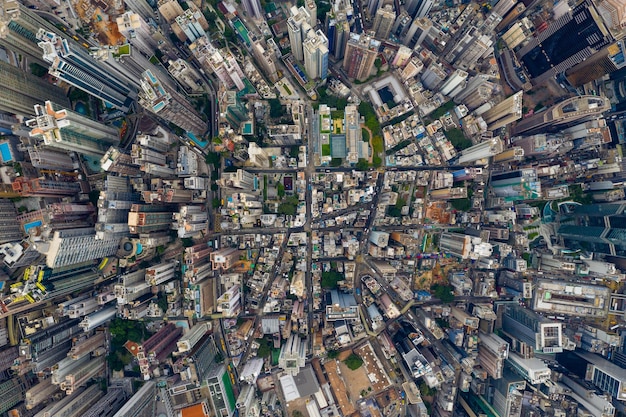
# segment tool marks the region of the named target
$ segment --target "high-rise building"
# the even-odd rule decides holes
[[[379,41],[367,35],[351,33],[348,41],[346,47],[345,57],[343,63],[343,67],[349,77],[361,81],[365,81],[371,74],[378,52],[380,45]]]
[[[468,73],[460,69],[458,69],[451,74],[441,86],[440,89],[441,94],[448,96],[467,79]]]
[[[610,109],[611,105],[609,99],[601,96],[584,95],[567,99],[553,106],[542,112],[536,113],[520,121],[513,128],[514,135],[541,133],[555,131],[559,131],[565,128],[591,120],[599,118],[602,114]]]
[[[29,146],[27,149],[32,165],[37,168],[64,171],[69,172],[77,167],[71,157],[67,153],[55,151],[51,149],[46,149],[36,146]]]
[[[263,12],[261,4],[259,0],[243,0],[242,5],[244,9],[248,16],[254,19],[263,19]]]
[[[174,20],[184,12],[183,8],[177,0],[159,0],[157,3],[158,9],[160,13],[167,22],[171,24]]]
[[[442,234],[440,240],[440,248],[444,251],[449,253],[462,259],[468,259],[472,248],[471,241],[471,237],[468,235],[457,233],[450,233],[446,232]]]
[[[426,17],[430,11],[434,3],[434,0],[419,0],[419,6],[417,7],[415,17],[417,18]]]
[[[194,135],[201,136],[208,130],[208,126],[194,107],[189,103],[185,97],[163,84],[154,76],[150,70],[146,70],[143,74],[141,81],[141,90],[139,93],[139,102],[144,108],[169,122],[173,123],[188,132],[192,132]]]
[[[508,357],[509,351],[509,344],[497,335],[480,332],[479,335],[478,356],[478,360],[482,369],[483,369],[494,379],[498,379],[502,377],[504,362]]]
[[[225,49],[220,51],[212,45],[207,37],[201,37],[189,46],[189,48],[193,54],[207,71],[212,72],[229,88],[234,88],[235,86],[240,90],[245,88],[244,80],[245,76],[232,53]]]
[[[174,23],[172,23],[171,27],[178,39],[184,42],[193,42],[201,37],[206,36],[206,32],[209,28],[209,24],[201,11],[195,8],[189,8],[180,15],[176,17]]]
[[[405,46],[400,46],[392,62],[392,66],[399,67],[403,68],[409,61],[411,57],[412,53],[411,49]]]
[[[17,213],[14,203],[12,201],[5,199],[0,199],[0,243],[12,242],[20,240],[23,236],[22,232],[21,232],[19,223],[16,221]]]
[[[493,400],[490,402],[499,416],[516,417],[521,417],[522,409],[523,394],[526,388],[526,380],[509,370],[505,370],[502,378],[494,381]]]
[[[146,381],[142,387],[131,397],[113,417],[153,417],[157,392],[156,383],[153,381]]]
[[[198,71],[181,58],[174,61],[168,60],[168,71],[173,78],[177,81],[189,92],[199,92],[203,91],[201,77]]]
[[[575,353],[587,362],[586,379],[591,382],[603,392],[609,393],[615,399],[621,401],[626,401],[626,370],[596,354],[585,352],[580,350]]]
[[[263,72],[269,79],[272,83],[278,81],[278,74],[277,72],[274,53],[264,47],[259,40],[253,42],[252,47],[252,53],[256,59],[256,62],[260,65]]]
[[[51,102],[46,100],[45,105],[35,105],[34,109],[36,117],[25,122],[27,127],[31,128],[30,136],[43,140],[43,144],[47,147],[54,148],[65,151],[73,151],[93,156],[102,157],[110,147],[119,144],[119,133],[117,129],[88,118],[70,110],[60,108]]]
[[[132,204],[128,218],[128,224],[130,228],[130,233],[137,234],[170,229],[172,216],[172,211],[166,207],[162,206],[150,205]]]
[[[610,32],[606,28],[592,0],[584,0],[576,5],[574,9],[560,17],[550,25],[550,30],[545,30],[530,38],[529,42],[516,52],[519,60],[523,63],[533,83],[538,84],[573,67],[573,66],[590,58],[596,53],[611,44],[614,39]],[[607,5],[611,2],[603,2]]]
[[[432,21],[430,19],[423,17],[425,18],[415,18],[410,25],[403,36],[402,43],[408,47],[414,47],[416,48],[421,45],[429,34],[434,28]]]
[[[38,40],[35,35],[42,28],[49,32],[52,32],[60,35],[62,32],[45,18],[41,17],[19,0],[0,0],[0,45],[9,51],[13,51],[29,58],[29,62],[35,62],[45,66],[46,64],[41,55],[41,50],[37,44]]]
[[[152,36],[152,32],[154,29],[137,13],[132,9],[117,17],[116,20],[118,31],[126,38],[127,42],[132,43],[132,48],[136,48],[146,55],[151,56],[158,47],[158,43],[157,38]]]
[[[481,115],[484,120],[487,124],[489,130],[493,131],[522,118],[522,107],[523,91],[519,91],[508,98],[502,101]]]
[[[208,374],[207,381],[211,395],[210,396],[211,405],[215,413],[221,417],[233,417],[236,407],[236,399],[234,395],[231,379],[224,364],[220,364],[215,366]]]
[[[123,152],[119,149],[112,146],[107,151],[101,159],[100,164],[102,169],[107,172],[112,172],[127,176],[133,176],[142,175],[138,165],[134,164],[130,154]]]
[[[302,45],[303,49],[305,69],[308,76],[312,79],[319,79],[323,80],[327,78],[328,72],[328,40],[321,30],[319,29],[315,32],[309,32],[306,39]]]
[[[44,80],[3,61],[0,61],[0,83],[3,87],[0,90],[0,111],[27,116],[33,115],[33,107],[43,99],[47,99],[62,106],[69,106],[70,103],[63,90],[49,83]]]
[[[31,179],[24,177],[18,177],[13,181],[12,186],[13,190],[17,192],[22,196],[53,197],[73,196],[81,192],[86,192],[81,185],[81,183],[72,179],[72,181],[64,180],[49,179],[44,177],[40,178]]]
[[[473,95],[479,87],[487,83],[492,84],[488,80],[488,76],[482,74],[478,74],[471,78],[464,87],[454,94],[454,102],[458,104],[463,102],[466,98]]]
[[[461,151],[458,161],[459,165],[463,165],[475,162],[483,159],[492,157],[502,152],[504,148],[503,143],[497,135],[496,137],[486,140]]]
[[[346,145],[347,151],[346,160],[352,164],[356,164],[360,158],[365,158],[366,156],[363,150],[363,146],[368,144],[362,141],[362,130],[360,127],[360,115],[358,110],[358,106],[350,105],[345,107],[344,116],[344,122],[346,137]]]
[[[446,78],[447,74],[443,65],[442,64],[433,62],[428,67],[422,74],[420,79],[424,87],[430,90],[436,90]]]
[[[38,45],[43,51],[43,58],[50,65],[49,73],[63,81],[91,95],[108,103],[122,111],[128,111],[136,97],[136,90],[131,80],[108,65],[98,62],[83,49],[80,49],[54,33],[40,29],[37,33]]]
[[[626,65],[626,42],[623,40],[612,44],[596,53],[591,57],[567,70],[565,74],[570,84],[576,87],[580,87],[586,84],[625,67]]]
[[[287,21],[287,26],[292,54],[296,60],[301,62],[304,58],[303,43],[307,38],[307,34],[312,28],[308,23],[311,19],[308,11],[304,7],[296,8],[295,6],[290,9],[291,16]]]
[[[305,8],[306,10],[309,14],[309,20],[308,22],[311,27],[314,28],[317,26],[317,6],[315,0],[306,0],[305,3]]]
[[[278,366],[285,371],[286,374],[294,376],[298,374],[301,368],[305,368],[307,351],[306,344],[306,340],[303,340],[298,334],[291,334],[291,335],[281,349],[278,361]]]
[[[557,353],[563,351],[564,342],[562,323],[553,321],[530,310],[515,304],[506,304],[502,306],[503,310],[502,315],[502,329],[511,339],[511,350],[515,351],[523,357],[532,357],[535,351],[546,353]]]
[[[383,7],[378,9],[375,14],[372,29],[375,33],[376,38],[383,39],[383,40],[388,39],[392,29],[394,22],[396,18],[396,14],[393,5],[388,4]]]
[[[345,12],[329,19],[328,24],[327,36],[329,41],[329,52],[337,59],[341,59],[344,55],[346,46],[350,33],[350,26],[346,18]]]
[[[127,10],[131,10],[139,14],[144,21],[148,21],[155,18],[156,14],[154,9],[152,5],[156,5],[154,0],[125,0]]]
[[[115,254],[118,248],[119,238],[115,237],[99,240],[95,240],[95,232],[93,228],[79,228],[77,229],[67,229],[54,232],[46,241],[36,242],[35,247],[38,251],[46,256],[46,264],[51,268],[55,268],[77,264],[102,258]]]

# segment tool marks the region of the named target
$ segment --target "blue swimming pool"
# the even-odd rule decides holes
[[[139,243],[137,243],[136,246],[136,255],[138,255],[142,253],[143,252],[143,248],[141,244]]]
[[[187,136],[199,147],[203,149],[207,147],[208,143],[207,141],[202,141],[197,138],[193,133],[189,132],[187,132]]]
[[[13,160],[9,145],[9,144],[5,142],[0,144],[0,154],[4,163],[9,162]]]
[[[28,233],[30,229],[35,227],[39,227],[42,225],[42,221],[40,220],[38,220],[33,222],[27,223],[24,226],[24,230],[27,234]]]

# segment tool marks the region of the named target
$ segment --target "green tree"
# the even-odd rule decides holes
[[[283,184],[279,182],[277,184],[277,194],[279,198],[281,198],[285,196],[285,188]]]
[[[30,70],[32,74],[38,77],[42,77],[48,74],[48,69],[44,67],[37,63],[30,63],[29,66]]]
[[[219,208],[221,206],[221,202],[220,199],[216,198],[213,198],[212,201],[212,207],[215,209]]]
[[[358,369],[359,368],[363,365],[363,361],[362,358],[354,353],[352,353],[344,362],[349,369],[354,370]]]
[[[279,99],[275,98],[277,99],[269,99],[268,102],[270,105],[270,117],[273,118],[278,118],[283,116],[283,107]]]
[[[363,158],[360,158],[357,163],[356,162],[355,168],[360,171],[364,171],[368,169],[369,168],[369,164],[367,160]]]
[[[266,339],[262,338],[264,339],[256,339],[256,340],[259,344],[260,345],[258,350],[257,351],[257,356],[261,358],[265,358],[270,356],[271,354],[271,348],[269,343]]]
[[[330,166],[334,167],[338,167],[342,165],[342,161],[343,162],[341,158],[332,158],[330,162]]]
[[[327,357],[330,359],[334,359],[338,357],[340,353],[339,351],[335,350],[328,350],[327,353]]]
[[[434,296],[444,303],[450,303],[454,300],[455,296],[453,292],[453,288],[451,286],[447,285],[438,284],[434,284],[430,289],[434,292]]]
[[[220,153],[214,152],[210,152],[206,155],[205,160],[207,164],[211,164],[215,166],[218,166],[220,162],[221,157]]]
[[[372,165],[377,168],[381,166],[382,164],[382,159],[380,156],[376,155],[372,157]]]
[[[190,238],[183,238],[181,239],[182,243],[182,246],[186,248],[189,247],[193,246],[194,244],[193,240]]]
[[[296,208],[297,207],[292,204],[285,202],[286,203],[281,203],[278,207],[278,213],[281,214],[286,215],[290,215],[292,216],[296,214]]]

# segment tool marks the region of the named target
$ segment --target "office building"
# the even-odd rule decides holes
[[[337,321],[342,320],[355,321],[359,321],[359,308],[355,299],[352,293],[346,293],[336,290],[332,290],[328,293],[326,293],[325,308],[325,317],[326,321]]]
[[[234,415],[236,407],[236,402],[230,376],[224,364],[220,364],[215,366],[210,372],[207,379],[208,386],[209,386],[211,406],[216,414],[221,417],[231,417]]]
[[[230,89],[236,87],[240,90],[245,88],[244,80],[245,76],[232,53],[225,49],[219,50],[212,45],[207,37],[201,37],[189,46],[189,48],[193,54],[208,72],[212,72]]]
[[[415,18],[410,25],[406,31],[403,37],[402,42],[405,46],[412,48],[416,48],[421,45],[430,33],[432,31],[436,30],[433,25],[432,21],[427,18]]]
[[[245,170],[239,169],[235,172],[224,173],[224,175],[218,180],[218,184],[223,187],[234,188],[251,191],[258,189],[258,179],[256,175]]]
[[[563,351],[564,341],[562,323],[553,321],[530,310],[515,304],[507,304],[502,306],[502,330],[512,339],[511,346],[511,350],[517,352],[524,357],[532,357],[535,351],[546,353],[557,353]]]
[[[30,129],[29,136],[42,140],[45,146],[65,151],[73,151],[92,156],[101,157],[106,153],[110,146],[116,146],[119,142],[119,133],[117,129],[88,118],[70,110],[60,108],[51,102],[46,100],[45,105],[35,105],[34,109],[36,117],[25,122]]]
[[[307,354],[306,341],[296,334],[291,334],[284,345],[282,347],[279,356],[278,365],[286,374],[294,376],[298,374],[300,370],[305,367]]]
[[[105,236],[110,236],[115,235],[121,238],[128,234],[129,230],[128,221],[128,214],[132,205],[140,200],[140,195],[132,190],[128,177],[121,177],[110,175],[106,175],[104,187],[100,194],[98,201],[98,213],[97,222],[95,227],[96,233],[96,239],[104,239]]]
[[[170,24],[175,21],[176,17],[181,16],[184,12],[183,8],[177,0],[159,0],[157,3],[158,10],[161,15],[166,21],[166,22]]]
[[[533,168],[526,168],[526,169],[497,173],[492,173],[490,185],[495,196],[503,198],[506,201],[512,201],[536,199],[541,196],[541,181],[538,180],[537,171]]]
[[[103,394],[98,385],[94,384],[87,388],[79,390],[70,395],[64,397],[58,401],[53,402],[35,415],[39,416],[72,417],[80,416],[83,417],[83,413],[98,401]]]
[[[361,81],[367,80],[372,72],[380,45],[379,41],[367,35],[363,34],[350,33],[350,38],[346,45],[345,57],[343,63],[343,67],[349,77]]]
[[[139,102],[145,109],[161,118],[178,126],[184,130],[200,137],[208,130],[208,125],[202,118],[193,105],[182,95],[163,84],[154,76],[149,69],[142,74],[141,85],[141,89],[139,92]]]
[[[328,72],[328,40],[322,31],[319,29],[315,32],[310,31],[302,46],[303,50],[305,70],[310,79],[319,79],[323,80],[327,78]]]
[[[611,397],[619,401],[626,401],[626,370],[596,354],[578,350],[575,354],[587,362],[586,377],[584,378],[594,384],[598,389],[611,395]]]
[[[385,40],[389,38],[394,22],[396,18],[396,14],[393,5],[387,4],[383,7],[378,9],[375,14],[372,29],[375,33],[376,38]]]
[[[304,7],[296,8],[295,6],[290,9],[291,16],[287,19],[287,26],[292,54],[296,60],[302,62],[304,58],[303,44],[307,37],[308,32],[312,30],[312,26],[309,23],[311,17],[308,11]]]
[[[172,211],[166,207],[150,205],[132,204],[128,217],[128,224],[130,229],[130,233],[135,234],[147,233],[164,230],[168,230],[171,224],[172,215]]]
[[[564,246],[570,249],[582,249],[592,252],[620,257],[626,257],[626,242],[624,238],[626,231],[624,225],[626,204],[620,203],[576,205],[560,216],[558,234]]]
[[[198,323],[188,330],[186,334],[178,340],[177,344],[178,352],[183,353],[192,350],[195,346],[209,331],[209,325],[206,323]]]
[[[474,69],[480,58],[485,56],[490,50],[490,48],[493,42],[490,36],[484,35],[480,30],[475,27],[471,27],[455,44],[453,48],[446,56],[446,60],[462,69]]]
[[[50,65],[49,70],[50,74],[98,99],[100,99],[124,112],[128,111],[136,97],[135,81],[128,78],[110,66],[97,61],[84,50],[70,43],[65,39],[41,28],[37,33],[38,45],[43,51],[44,60]]]
[[[441,94],[448,96],[450,96],[452,92],[458,88],[467,79],[468,73],[460,69],[458,69],[452,73],[441,86],[440,89]]]
[[[42,99],[50,100],[61,106],[69,106],[70,104],[65,92],[57,86],[51,84],[44,80],[3,61],[0,61],[0,82],[2,86],[0,90],[0,111],[25,116],[32,116],[34,106],[40,103]]]
[[[13,202],[7,199],[0,199],[0,244],[10,242],[14,242],[20,240],[23,236],[19,224],[16,220],[17,215],[17,211]]]
[[[610,109],[611,105],[609,99],[601,96],[584,95],[580,96],[572,97],[554,105],[546,110],[532,115],[518,122],[513,128],[514,135],[540,133],[560,131],[566,128],[588,121],[600,118],[602,114]]]
[[[536,358],[525,358],[515,353],[511,352],[506,360],[506,364],[516,373],[525,379],[530,383],[534,385],[545,383],[550,380],[551,370],[544,361]]]
[[[189,379],[197,384],[203,384],[207,378],[211,369],[215,364],[215,359],[217,355],[217,348],[213,336],[209,334],[205,334],[197,343],[193,349],[186,354],[186,361],[188,365],[186,372],[190,377]]]
[[[51,268],[55,268],[72,265],[103,258],[115,254],[118,248],[119,238],[115,237],[110,237],[96,241],[94,228],[80,228],[56,231],[47,241],[37,242],[34,245],[37,250],[46,256],[46,264]]]
[[[110,385],[107,389],[107,393],[88,409],[83,413],[82,417],[113,417],[116,412],[127,402],[127,395],[124,389]]]
[[[442,64],[433,62],[428,67],[422,74],[420,79],[424,87],[430,90],[434,90],[438,88],[447,77],[447,73],[444,68]]]
[[[244,9],[248,16],[254,19],[263,19],[263,12],[261,4],[259,0],[243,0],[242,5]]]
[[[502,378],[494,381],[493,386],[493,398],[490,402],[498,416],[517,417],[521,417],[522,409],[523,394],[526,388],[526,380],[508,369],[504,371]]]
[[[129,399],[113,417],[153,417],[155,413],[157,389],[155,381],[146,381],[142,387]]]
[[[360,126],[360,115],[358,110],[358,106],[350,105],[345,107],[344,116],[344,122],[346,138],[346,145],[347,149],[346,160],[352,164],[356,164],[360,158],[367,158],[367,148],[368,144],[362,140],[362,130]]]
[[[317,6],[315,0],[305,0],[305,9],[309,14],[309,20],[308,22],[311,27],[314,28],[317,26]]]
[[[472,248],[471,241],[471,237],[467,235],[456,233],[444,232],[446,233],[442,233],[440,240],[440,249],[462,259],[468,259]]]
[[[488,129],[492,131],[496,130],[522,118],[522,107],[523,91],[519,91],[491,108],[487,111],[481,114],[481,116],[488,126]]]
[[[416,10],[414,17],[419,18],[426,17],[434,4],[434,0],[419,0],[419,4],[417,5]]]
[[[625,67],[626,65],[626,42],[624,40],[614,43],[602,49],[586,60],[577,64],[565,72],[566,77],[570,84],[576,87],[580,87],[587,83],[594,81]]]
[[[504,147],[502,140],[497,136],[486,140],[461,151],[458,160],[459,165],[463,165],[492,157],[502,152]]]
[[[479,334],[478,357],[479,366],[484,370],[494,379],[499,379],[502,377],[504,366],[504,361],[508,358],[509,352],[509,344],[497,335],[480,332]]]
[[[541,31],[535,36],[531,37],[529,42],[517,51],[518,59],[522,62],[534,84],[539,84],[546,80],[555,76],[590,58],[596,53],[611,44],[614,38],[607,29],[605,25],[591,0],[585,0],[580,2],[570,11],[560,17],[550,25],[550,30]]]

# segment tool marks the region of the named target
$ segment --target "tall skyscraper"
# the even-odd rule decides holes
[[[440,88],[440,93],[447,96],[464,82],[468,75],[468,73],[460,69],[455,70],[442,85]]]
[[[292,54],[296,60],[301,62],[304,60],[303,43],[307,38],[307,34],[312,28],[309,24],[310,16],[308,11],[303,7],[297,8],[293,6],[290,11],[292,15],[287,21],[287,26]]]
[[[393,5],[388,4],[383,7],[378,9],[375,14],[372,29],[375,33],[376,38],[382,39],[384,40],[388,39],[395,20],[396,18],[396,14]]]
[[[115,254],[118,248],[119,238],[115,236],[100,240],[96,240],[95,236],[95,232],[93,228],[85,227],[87,228],[70,229],[55,231],[47,240],[35,242],[35,249],[46,256],[46,264],[51,268],[63,267],[103,258]]]
[[[17,213],[14,203],[12,201],[5,199],[0,199],[0,244],[10,242],[19,241],[23,236],[19,223],[16,221]]]
[[[259,0],[242,0],[242,5],[248,16],[254,19],[259,19],[263,18],[263,12],[261,4]]]
[[[36,36],[37,32],[42,28],[49,32],[59,34],[63,33],[58,28],[45,19],[38,15],[19,0],[0,0],[0,45],[9,50],[28,57],[30,62],[35,62],[45,66],[47,62],[43,60]]]
[[[208,126],[194,107],[189,103],[185,97],[163,84],[154,76],[149,69],[143,73],[141,84],[142,89],[139,93],[139,102],[144,108],[169,122],[171,122],[188,132],[192,132],[194,135],[201,136],[208,130]]]
[[[13,181],[12,186],[13,190],[19,193],[19,195],[24,197],[28,196],[45,197],[57,197],[72,196],[83,191],[87,192],[81,188],[81,183],[72,178],[72,181],[64,180],[48,179],[43,177],[41,178],[30,179],[25,177],[18,177]]]
[[[542,112],[536,113],[520,121],[514,126],[513,131],[515,135],[539,133],[556,131],[591,120],[599,118],[602,114],[610,109],[611,105],[608,99],[600,96],[585,95],[570,98],[559,103]]]
[[[409,47],[416,48],[422,44],[431,31],[435,31],[433,24],[431,20],[427,18],[415,18],[404,34],[402,41],[404,45]]]
[[[434,90],[438,88],[447,76],[444,66],[442,64],[433,62],[428,67],[421,75],[421,81],[424,87],[430,90]]]
[[[495,130],[505,126],[517,120],[521,119],[522,115],[522,107],[523,91],[519,91],[496,105],[481,115],[484,120],[487,124],[489,130]]]
[[[346,19],[345,13],[340,13],[333,17],[328,19],[328,24],[327,35],[329,43],[329,51],[336,59],[340,59],[344,57],[345,49],[350,33],[350,26]]]
[[[343,67],[346,71],[349,77],[360,81],[364,81],[371,75],[381,42],[365,34],[357,34],[351,33],[350,38],[347,43],[345,57],[343,63]]]
[[[193,42],[197,39],[203,36],[206,36],[206,32],[209,28],[209,25],[206,19],[200,10],[189,8],[180,15],[175,18],[175,22],[170,26],[178,38],[178,39],[184,42],[186,41]]]
[[[246,87],[244,81],[245,76],[231,52],[225,49],[219,50],[212,45],[207,37],[201,37],[189,46],[189,48],[193,54],[207,71],[212,72],[229,88],[233,88],[236,86],[240,91]]]
[[[519,60],[523,63],[533,83],[538,84],[562,72],[587,59],[610,44],[614,39],[610,32],[606,30],[605,25],[591,0],[584,0],[576,5],[572,11],[563,15],[550,25],[550,30],[545,30],[530,38],[529,42],[516,52]]]
[[[236,401],[234,394],[230,377],[225,367],[222,363],[221,365],[216,365],[208,374],[207,380],[211,394],[210,398],[213,409],[216,414],[222,417],[232,417],[235,411]]]
[[[303,49],[305,69],[308,76],[312,79],[319,79],[323,80],[327,78],[328,70],[328,40],[322,31],[318,29],[316,32],[310,32],[303,44]]]
[[[130,233],[135,234],[145,233],[165,230],[169,230],[172,220],[173,211],[166,206],[132,204],[128,218],[128,224],[130,229]]]
[[[70,103],[63,90],[49,83],[44,80],[3,61],[0,61],[0,83],[2,87],[0,90],[0,111],[26,116],[32,115],[34,106],[44,100],[50,100],[62,106],[69,106]]]
[[[26,125],[31,129],[30,136],[41,139],[46,147],[67,151],[73,151],[93,156],[102,157],[109,147],[119,145],[119,134],[118,130],[69,110],[60,108],[47,100],[43,106],[38,104],[34,106],[35,119],[26,120]]]
[[[154,415],[153,409],[155,408],[155,404],[157,393],[156,383],[153,381],[146,381],[144,385],[131,397],[113,417],[153,417]]]
[[[622,68],[626,67],[626,41],[623,40],[612,44],[598,52],[588,59],[572,67],[565,72],[567,79],[573,86],[578,87],[612,73]]]
[[[306,0],[305,3],[305,8],[309,14],[309,20],[308,22],[311,27],[314,28],[317,26],[317,6],[315,0]]]
[[[120,73],[114,70],[111,66],[98,62],[84,50],[70,44],[67,40],[51,32],[40,29],[37,33],[37,37],[40,41],[38,45],[43,51],[43,58],[50,65],[49,73],[63,81],[87,93],[112,105],[122,111],[128,111],[137,95],[133,82]]]
[[[176,0],[159,0],[157,4],[159,12],[164,18],[170,24],[175,20],[177,16],[182,15],[184,11],[180,3]]]
[[[430,11],[434,3],[434,0],[420,0],[419,6],[417,9],[415,16],[417,18],[426,17]]]
[[[67,152],[58,152],[51,149],[46,149],[36,146],[30,146],[27,148],[32,165],[37,168],[56,170],[70,172],[76,167],[74,162]]]
[[[506,304],[501,307],[504,309],[502,315],[502,329],[512,340],[511,350],[515,351],[523,357],[533,357],[535,351],[546,353],[557,353],[563,351],[564,341],[562,323],[553,321],[519,305],[515,304]]]

